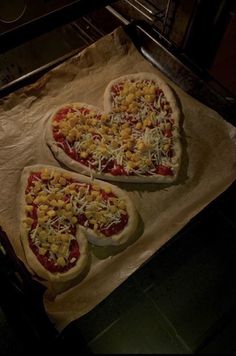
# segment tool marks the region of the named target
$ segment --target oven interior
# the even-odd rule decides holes
[[[154,258],[88,315],[71,324],[59,335],[44,313],[42,303],[42,288],[30,278],[24,268],[15,257],[5,235],[1,232],[1,276],[6,293],[2,293],[1,298],[3,324],[9,326],[10,334],[5,334],[6,340],[2,345],[4,352],[17,355],[21,352],[35,350],[35,342],[41,343],[40,352],[44,346],[52,350],[74,351],[75,339],[80,351],[85,353],[128,352],[179,353],[203,353],[222,350],[236,351],[234,338],[236,307],[235,301],[236,289],[230,286],[233,279],[220,273],[220,261],[229,260],[228,270],[236,274],[235,255],[235,212],[229,208],[234,201],[235,189],[234,185],[187,225],[173,240],[158,252],[158,258]],[[36,80],[49,70],[80,51],[119,26],[123,27],[141,53],[184,90],[220,113],[230,122],[235,124],[236,110],[235,53],[232,49],[235,31],[235,4],[231,1],[159,0],[80,1],[64,0],[15,0],[0,3],[0,97],[10,94],[19,88]],[[146,320],[145,315],[151,312],[152,298],[157,288],[175,300],[175,307],[181,311],[190,308],[193,315],[193,327],[189,329],[184,323],[184,315],[178,324],[180,329],[174,331],[171,326],[172,318],[177,318],[177,313],[168,309],[172,304],[160,298],[161,309],[157,311],[160,319]],[[116,326],[129,329],[126,339],[122,344]],[[175,272],[175,266],[179,258],[185,259],[182,275]],[[142,318],[133,309],[128,297],[138,299],[138,305]],[[224,292],[221,306],[214,299],[211,293],[221,293],[221,287]],[[209,224],[214,227],[214,240],[205,238]],[[221,236],[227,236],[228,248],[221,248]],[[207,313],[202,298],[208,298],[211,312]],[[198,343],[194,344],[192,335],[195,331],[198,336]],[[185,258],[184,250],[191,250],[190,259]],[[195,260],[196,250],[200,260],[200,265]],[[143,322],[143,332],[136,325]],[[153,338],[158,338],[158,347],[154,343]],[[200,315],[207,315],[205,319],[198,316],[197,307]],[[137,344],[137,340],[143,335],[143,341]],[[193,290],[190,298],[188,284]],[[137,334],[132,338],[132,327]],[[196,282],[195,286],[190,282],[193,278]],[[210,264],[205,263],[210,255]],[[184,309],[181,300],[188,306]],[[215,251],[211,249],[214,241]],[[190,246],[189,234],[192,238]],[[156,286],[152,280],[154,275]],[[171,327],[166,331],[167,324]]]
[[[9,2],[1,2],[0,7],[0,87],[3,94],[7,93],[6,88],[18,79],[26,76],[34,71],[46,70],[74,54],[116,28],[120,25],[127,25],[134,22],[143,22],[150,32],[154,34],[155,38],[185,63],[201,73],[209,74],[224,87],[229,91],[229,96],[234,96],[236,92],[235,77],[235,53],[233,43],[235,32],[235,4],[231,1],[216,0],[207,2],[192,0],[131,0],[105,1],[37,0],[16,0]]]

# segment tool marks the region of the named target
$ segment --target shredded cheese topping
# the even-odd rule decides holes
[[[70,155],[77,160],[99,173],[106,172],[115,175],[121,174],[128,175],[154,175],[159,174],[172,175],[174,166],[176,162],[174,146],[176,138],[174,133],[177,129],[176,124],[172,118],[172,110],[161,89],[157,87],[154,81],[148,80],[127,80],[113,86],[111,91],[112,113],[108,114],[101,114],[83,107],[74,106],[68,107],[65,112],[59,112],[54,118],[52,123],[53,127],[54,136],[57,141],[57,145],[61,147]],[[161,165],[169,169],[161,173],[158,169]],[[61,138],[65,139],[60,141]]]
[[[113,230],[110,232],[111,227],[115,228],[118,224],[125,225],[124,217],[127,217],[127,210],[125,200],[116,196],[109,187],[101,189],[99,185],[83,183],[74,180],[67,174],[45,168],[40,172],[34,172],[29,178],[28,188],[26,188],[25,203],[26,201],[25,212],[26,216],[23,222],[25,228],[32,243],[37,246],[39,255],[49,254],[49,260],[51,260],[57,265],[64,266],[69,263],[75,263],[74,257],[70,258],[70,245],[75,238],[76,228],[76,224],[80,224],[95,231],[98,236],[103,237],[106,233],[111,234]]]

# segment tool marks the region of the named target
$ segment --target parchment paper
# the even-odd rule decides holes
[[[45,124],[50,115],[61,104],[79,101],[95,105],[102,108],[104,90],[109,81],[121,75],[144,71],[156,73],[174,89],[180,101],[183,115],[182,137],[183,159],[179,178],[175,184],[119,184],[122,188],[127,190],[140,215],[141,221],[139,238],[124,250],[104,248],[92,248],[92,257],[91,266],[85,278],[66,291],[56,290],[56,296],[49,290],[45,293],[44,302],[46,312],[58,330],[62,330],[68,323],[88,312],[107,296],[148,259],[166,242],[173,236],[195,215],[229,186],[236,178],[236,129],[215,112],[189,96],[156,69],[140,55],[122,29],[119,28],[50,72],[37,82],[14,93],[0,101],[0,182],[1,190],[0,213],[0,225],[7,234],[18,257],[26,264],[19,236],[19,227],[17,223],[19,182],[23,166],[35,164],[49,164],[60,166],[43,140]]]

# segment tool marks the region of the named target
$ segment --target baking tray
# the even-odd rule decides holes
[[[187,64],[183,64],[179,58],[175,56],[171,48],[166,49],[163,39],[158,37],[158,33],[152,32],[151,28],[147,27],[145,23],[134,23],[123,27],[143,56],[164,73],[184,90],[214,109],[220,112],[224,117],[233,122],[235,115],[235,99],[220,86],[218,91],[212,84],[212,80],[207,74],[202,72],[197,74],[198,68],[191,69]],[[21,262],[17,259],[5,233],[1,230],[0,235],[2,243],[7,255],[12,262],[13,269],[16,271],[15,275],[17,278],[18,287],[24,292],[28,293],[31,288],[35,289],[35,281],[32,281],[30,276]],[[42,75],[55,66],[65,60],[65,58],[59,58],[55,61],[51,62],[31,73],[26,77],[20,78],[14,85],[7,88],[9,93],[25,85],[33,82]],[[216,101],[220,103],[220,111],[214,104],[211,99],[216,97]],[[67,59],[75,53],[69,53]],[[172,239],[171,243],[175,240]],[[202,95],[202,100],[200,99]]]
[[[173,48],[159,33],[154,30],[146,23],[142,21],[136,21],[122,27],[143,56],[150,62],[159,69],[181,88],[189,94],[220,113],[226,120],[235,125],[236,111],[236,98],[218,83],[210,77],[210,75],[191,63]],[[0,99],[24,86],[34,82],[47,72],[69,58],[78,53],[78,50],[74,50],[61,57],[46,64],[8,84],[0,89]],[[2,255],[4,250],[12,261],[15,270],[17,270],[21,278],[16,278],[23,289],[25,282],[28,287],[31,280],[30,274],[26,269],[21,261],[17,258],[13,249],[4,231],[0,230],[0,241],[3,247],[1,251]]]

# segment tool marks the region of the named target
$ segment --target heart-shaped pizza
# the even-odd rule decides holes
[[[104,98],[104,111],[93,106],[82,103],[74,103],[62,106],[52,116],[49,121],[46,132],[46,139],[48,144],[58,160],[75,171],[83,174],[106,180],[126,182],[173,182],[176,178],[180,169],[181,147],[179,133],[179,127],[180,111],[172,91],[168,85],[152,73],[139,73],[120,77],[110,82],[105,91]]]
[[[124,244],[132,236],[136,229],[138,220],[136,211],[127,193],[112,184],[98,180],[93,180],[89,177],[67,171],[57,167],[36,165],[24,168],[20,184],[22,188],[20,201],[21,205],[20,212],[20,230],[22,243],[28,264],[39,277],[52,281],[67,281],[79,275],[84,269],[88,260],[89,253],[87,240],[93,244],[100,246]]]

